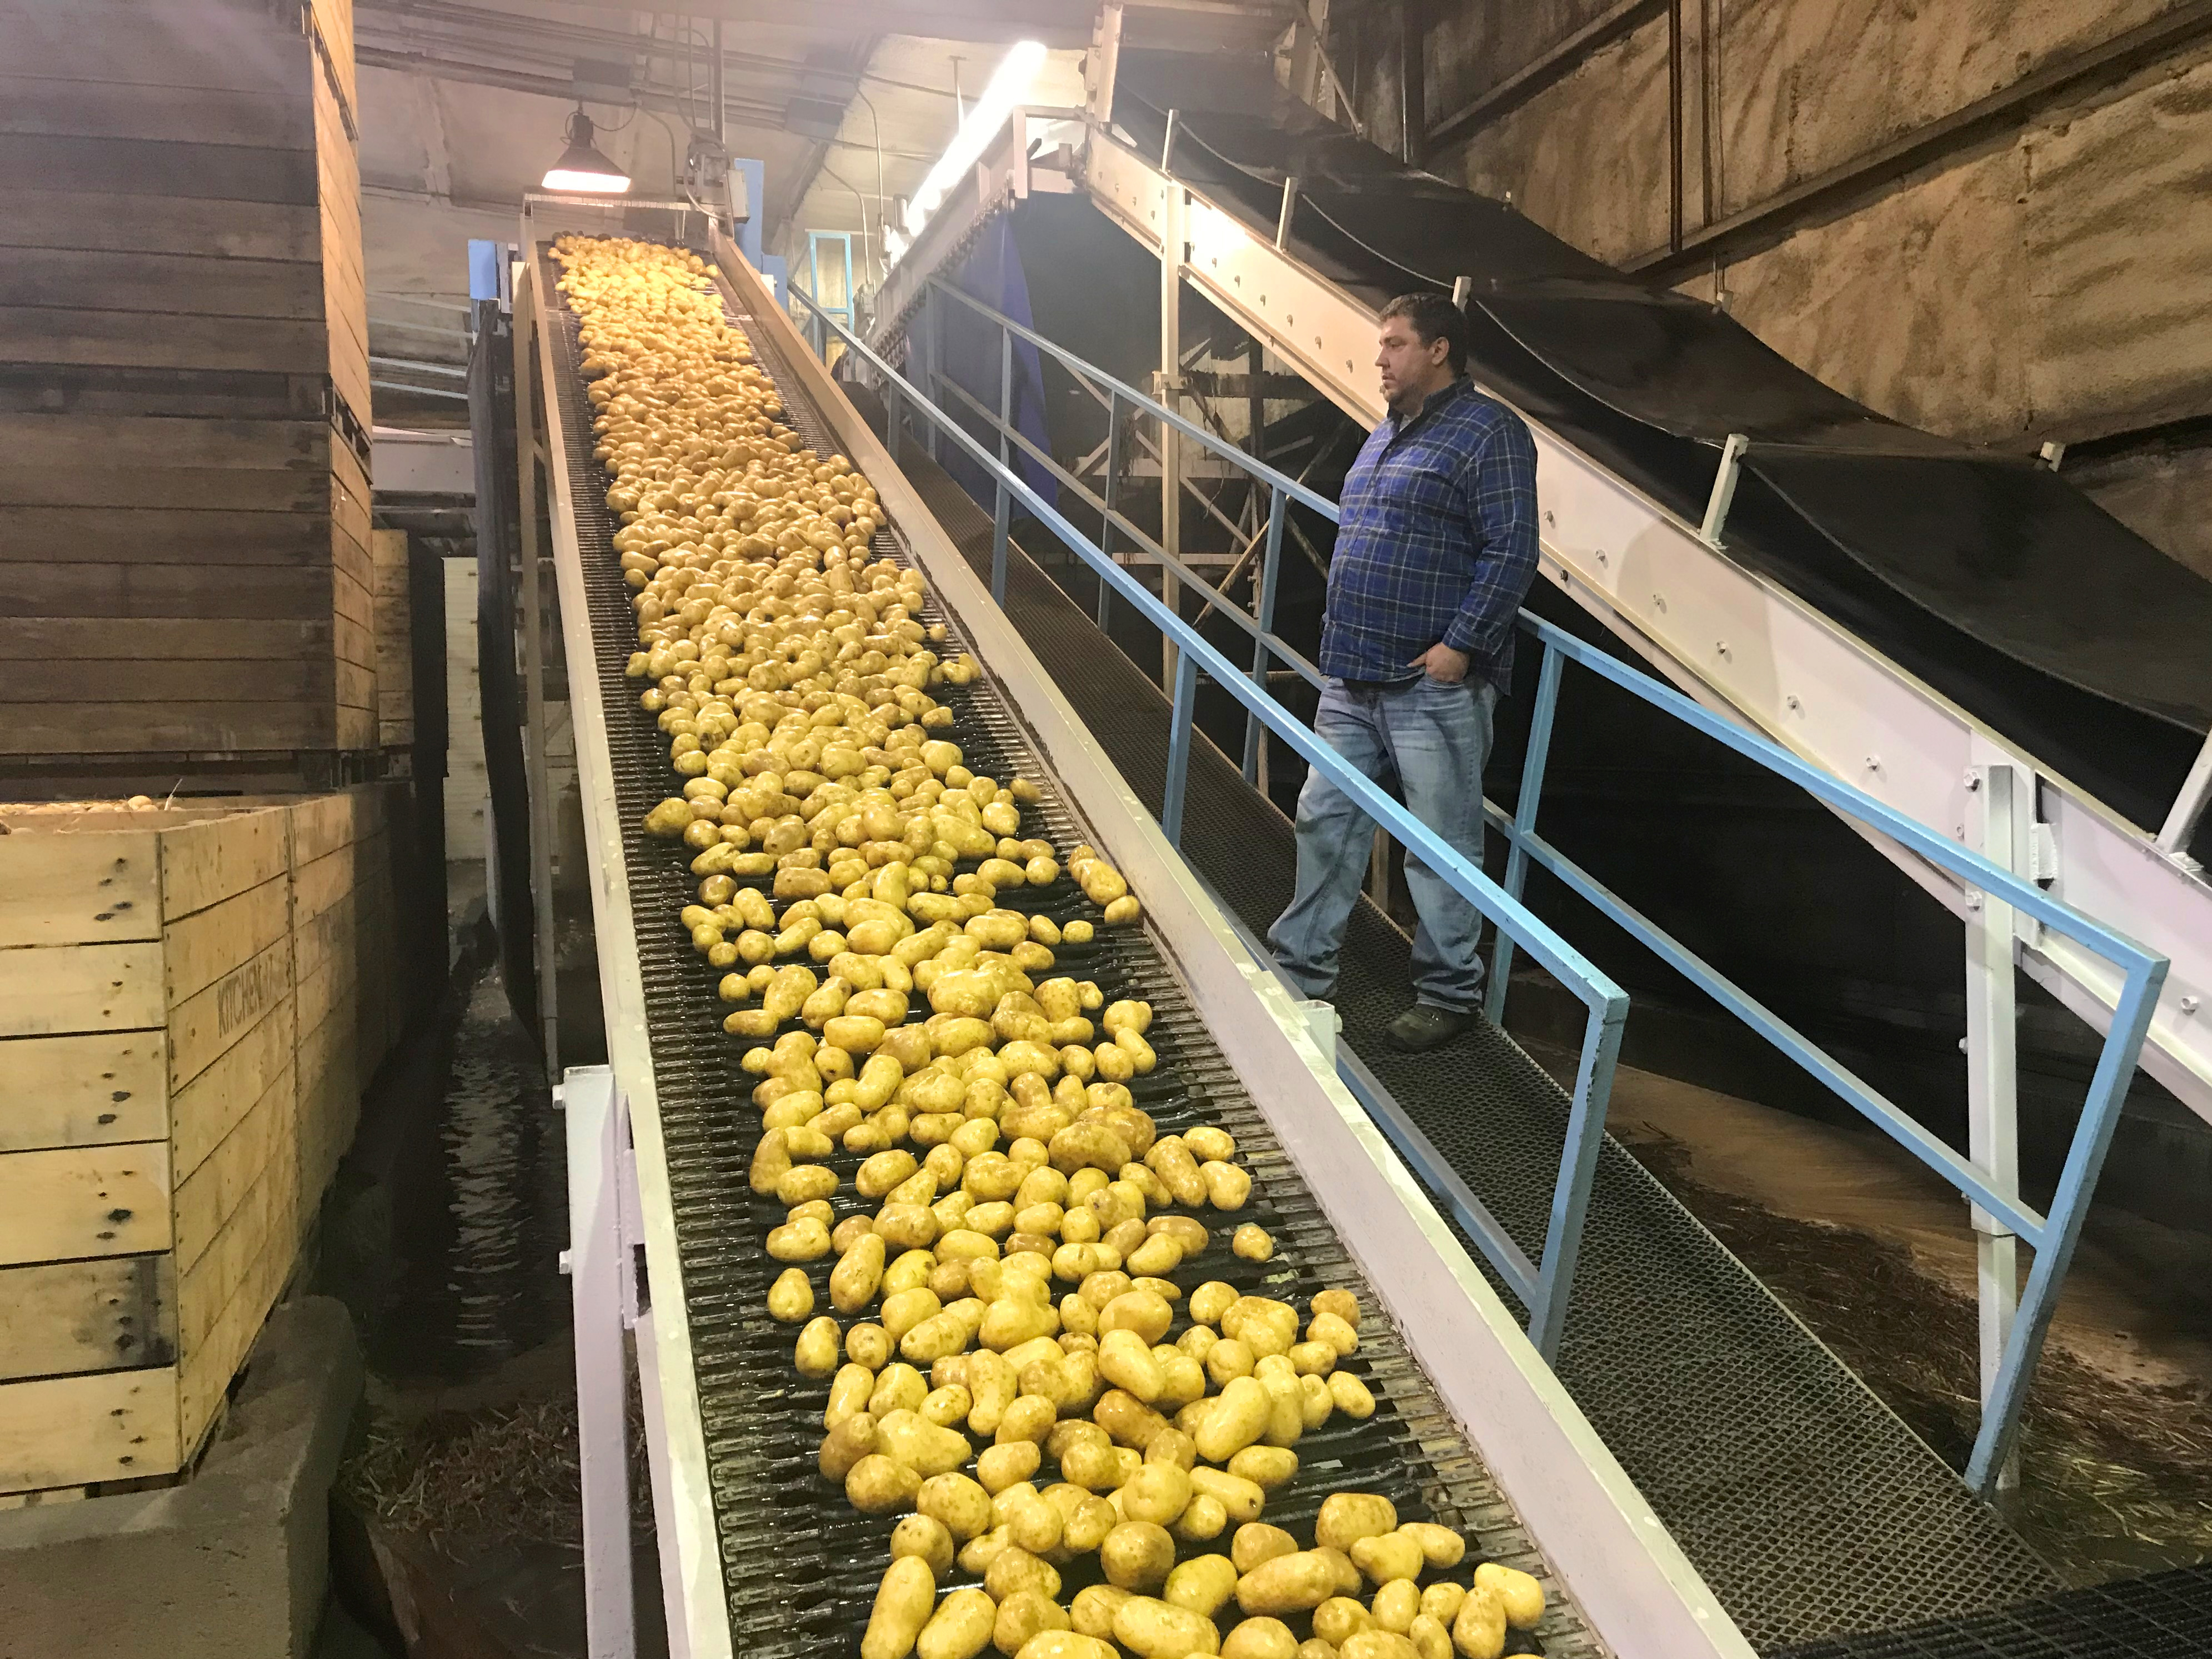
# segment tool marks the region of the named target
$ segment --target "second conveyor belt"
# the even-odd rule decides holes
[[[1559,1370],[1577,1402],[1753,1645],[1770,1655],[1804,1649],[1808,1659],[2069,1658],[2212,1651],[2212,1583],[2179,1574],[2143,1598],[2113,1591],[2087,1612],[2046,1564],[1614,1141],[1601,1160]],[[1430,1055],[1401,1054],[1382,1034],[1407,996],[1409,942],[1364,899],[1347,934],[1338,1003],[1346,1041],[1525,1249],[1540,1247],[1568,1107],[1564,1093],[1515,1042],[1486,1024],[1470,1039]],[[1091,613],[1017,546],[1010,554],[1006,610],[1133,791],[1156,811],[1164,779],[1170,707],[1156,684],[1097,629]],[[1290,823],[1218,749],[1194,744],[1181,848],[1252,933],[1261,935],[1290,893],[1296,855]],[[908,444],[901,465],[979,574],[990,559],[992,521],[958,484]]]

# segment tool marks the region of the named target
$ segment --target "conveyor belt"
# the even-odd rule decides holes
[[[1577,1402],[1747,1637],[1761,1649],[1985,1613],[2058,1589],[2053,1572],[1615,1142],[1607,1139],[1597,1177],[1559,1370]],[[1565,1121],[1566,1097],[1516,1045],[1490,1026],[1441,1054],[1407,1056],[1387,1043],[1382,1029],[1409,997],[1408,940],[1364,901],[1347,934],[1338,1003],[1347,1040],[1526,1250],[1540,1249]],[[1170,707],[1157,686],[1121,652],[1105,645],[1085,610],[1018,550],[1010,559],[1007,612],[1137,795],[1157,811],[1164,780]],[[1182,846],[1184,854],[1256,935],[1263,933],[1290,893],[1295,856],[1290,824],[1215,747],[1194,744]],[[991,520],[951,479],[908,447],[901,464],[979,571],[989,562]]]
[[[635,641],[633,615],[611,544],[611,521],[594,493],[574,502],[629,883],[648,1000],[647,1024],[735,1650],[746,1656],[821,1656],[854,1649],[884,1560],[890,1522],[854,1513],[815,1467],[828,1383],[801,1379],[792,1367],[793,1332],[764,1312],[773,1263],[760,1243],[783,1210],[750,1193],[747,1172],[760,1126],[738,1060],[745,1044],[720,1033],[723,1008],[678,918],[694,888],[684,858],[635,828],[669,789],[665,747],[623,672]],[[1299,1441],[1300,1473],[1268,1498],[1267,1521],[1310,1529],[1322,1497],[1333,1489],[1383,1492],[1407,1518],[1431,1517],[1465,1531],[1480,1553],[1545,1578],[1552,1607],[1533,1638],[1516,1638],[1518,1650],[1577,1656],[1601,1650],[1395,1333],[1377,1323],[1348,1364],[1369,1383],[1379,1408],[1364,1424],[1340,1419]],[[1262,1272],[1269,1293],[1299,1298],[1335,1285],[1374,1301],[1301,1179],[1199,1021],[1162,954],[1142,933],[1119,929],[1062,957],[1068,971],[1096,979],[1109,997],[1141,996],[1152,1002],[1159,1068],[1131,1088],[1164,1131],[1216,1122],[1231,1131],[1255,1178],[1254,1198],[1237,1219],[1257,1219],[1276,1237],[1279,1254],[1264,1269],[1230,1259],[1224,1227],[1212,1247],[1172,1275],[1186,1289],[1216,1276],[1248,1283]],[[977,771],[1039,778],[1047,796],[1024,819],[1062,847],[1085,836],[989,680],[956,696],[956,737]],[[575,477],[598,478],[572,316],[553,317],[563,434]],[[791,422],[814,445],[830,448],[823,427],[795,398],[770,341],[754,332],[755,350],[785,390]],[[840,1154],[840,1217],[857,1207],[850,1186],[858,1156]],[[1066,883],[1033,908],[1073,915],[1080,902]],[[1067,1568],[1066,1595],[1085,1585],[1096,1559]],[[827,1305],[827,1260],[812,1267],[818,1305]],[[539,250],[544,290],[556,275]]]

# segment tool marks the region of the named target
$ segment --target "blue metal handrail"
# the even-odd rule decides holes
[[[1506,839],[1510,853],[1502,890],[1447,849],[1428,850],[1426,831],[1278,706],[1264,690],[1281,520],[1286,495],[1335,523],[1337,507],[955,289],[932,284],[999,323],[1006,350],[1018,336],[1112,390],[1114,401],[1171,426],[1271,485],[1270,535],[1250,676],[1222,673],[1225,662],[1200,636],[1000,465],[993,595],[1003,601],[1006,529],[1015,497],[1101,575],[1102,587],[1121,592],[1180,646],[1164,828],[1179,828],[1197,666],[1203,666],[1249,710],[1247,777],[1261,726],[1281,737],[1498,924],[1485,1011],[1501,1022],[1515,948],[1527,948],[1591,1009],[1539,1290],[1543,1311],[1523,1288],[1528,1260],[1460,1182],[1439,1181],[1436,1155],[1377,1091],[1346,1079],[1401,1151],[1437,1186],[1488,1260],[1532,1310],[1530,1330],[1547,1358],[1553,1358],[1566,1285],[1551,1269],[1564,1224],[1578,1235],[1602,1124],[1605,1094],[1588,1110],[1594,1078],[1608,1086],[1620,1030],[1618,1018],[1601,1029],[1594,986],[1626,997],[1560,940],[1558,947],[1591,977],[1566,976],[1526,942],[1530,926],[1558,937],[1519,907],[1529,864],[1538,864],[1687,977],[2036,1251],[1984,1413],[1965,1479],[1984,1495],[1992,1492],[2016,1437],[2021,1409],[2045,1337],[2168,966],[2166,958],[2052,897],[2040,887],[1529,612],[1518,620],[1544,648],[1519,794],[1511,816],[1486,799],[1486,817]],[[2124,981],[2050,1211],[2039,1215],[1881,1094],[1546,841],[1535,828],[1565,663],[1571,660],[1662,709],[1979,890],[2081,944],[2118,969]],[[851,341],[891,388],[894,429],[901,402],[913,401],[988,466],[976,441],[872,352]],[[1000,455],[1010,453],[1002,410]]]
[[[1548,1363],[1555,1363],[1571,1292],[1628,1000],[1619,986],[1474,864],[1348,763],[1185,621],[1092,543],[948,413],[927,399],[864,342],[816,308],[816,318],[845,341],[848,351],[883,376],[894,425],[903,406],[912,406],[994,478],[1002,500],[1015,500],[1178,647],[1160,826],[1171,844],[1179,842],[1193,735],[1197,680],[1201,670],[1244,705],[1251,715],[1328,779],[1403,846],[1577,995],[1587,1008],[1585,1031],[1542,1255],[1532,1277],[1525,1253],[1492,1222],[1474,1241],[1528,1310],[1529,1338]]]

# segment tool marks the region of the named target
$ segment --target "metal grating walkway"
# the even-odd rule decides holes
[[[693,885],[684,860],[633,827],[669,790],[664,747],[623,672],[634,641],[631,609],[608,541],[613,526],[593,489],[573,503],[585,572],[632,898],[712,1489],[736,1650],[751,1659],[854,1651],[867,1618],[890,1522],[852,1511],[816,1469],[827,1382],[798,1378],[789,1362],[794,1332],[765,1314],[772,1262],[756,1242],[783,1212],[750,1193],[747,1172],[760,1125],[738,1059],[746,1044],[720,1033],[723,1009],[677,917]],[[1378,1412],[1364,1424],[1340,1421],[1300,1440],[1301,1473],[1269,1498],[1269,1520],[1308,1528],[1328,1491],[1382,1491],[1410,1517],[1427,1516],[1465,1530],[1484,1554],[1544,1577],[1553,1602],[1534,1639],[1516,1638],[1516,1649],[1571,1659],[1603,1652],[1395,1334],[1380,1328],[1352,1362],[1377,1397]],[[1158,1069],[1131,1087],[1164,1131],[1210,1121],[1230,1128],[1255,1176],[1254,1197],[1237,1219],[1258,1219],[1279,1241],[1267,1289],[1299,1298],[1333,1284],[1372,1297],[1150,939],[1123,929],[1063,958],[1068,971],[1097,980],[1109,998],[1139,995],[1152,1001]],[[989,680],[960,695],[954,734],[980,771],[1027,774],[1044,784],[1038,830],[1066,846],[1084,835]],[[572,318],[563,309],[552,319],[568,463],[578,481],[597,479]],[[1187,1289],[1226,1269],[1226,1228],[1212,1248],[1175,1272]],[[793,398],[788,419],[817,447],[831,447],[820,424]],[[1079,902],[1067,883],[1033,908],[1073,915]],[[831,1160],[845,1180],[840,1206],[854,1206],[850,1183],[857,1154]],[[763,367],[787,386],[771,343],[754,337]],[[826,1305],[828,1261],[812,1264],[818,1305]],[[1070,1568],[1067,1594],[1090,1581]]]
[[[1603,1150],[1559,1369],[1573,1395],[1742,1630],[1763,1651],[1846,1634],[1973,1616],[2058,1590],[2057,1576],[1626,1152],[1609,1139]],[[1348,930],[1338,1004],[1349,1043],[1526,1249],[1540,1248],[1565,1123],[1567,1097],[1510,1038],[1489,1026],[1441,1054],[1407,1056],[1385,1042],[1382,1029],[1408,999],[1408,940],[1365,902]],[[1162,795],[1170,709],[1157,684],[1100,635],[1086,610],[1018,550],[1011,556],[1006,610],[1137,795],[1156,811]],[[1291,891],[1295,855],[1290,824],[1211,744],[1194,744],[1183,833],[1183,854],[1255,934],[1262,935]],[[900,460],[942,525],[988,578],[991,520],[949,477],[906,444]]]

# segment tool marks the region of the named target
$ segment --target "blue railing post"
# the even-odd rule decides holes
[[[1179,847],[1194,722],[1198,665],[1193,654],[1188,650],[1178,652],[1172,704],[1170,734],[1159,823],[1169,844]]]
[[[1527,839],[1534,830],[1556,713],[1564,660],[1548,641],[1545,645],[1516,811],[1509,837],[1509,854],[1503,886],[1516,902],[1523,896],[1528,864]],[[1485,997],[1485,1014],[1492,1024],[1502,1026],[1514,949],[1511,939],[1500,929],[1494,933],[1490,977]]]
[[[1101,533],[1098,548],[1108,560],[1111,561],[1115,514],[1121,467],[1122,427],[1120,393],[1117,389],[1109,396],[1108,446]],[[1095,621],[1101,632],[1108,631],[1110,616],[1111,588],[1102,573]]]
[[[1013,381],[1013,337],[1010,331],[1001,330],[1000,422],[1000,474],[996,489],[991,573],[991,591],[995,603],[1005,604],[1012,500],[1006,481],[1012,465],[1011,428]]]
[[[1528,1336],[1547,1364],[1556,1364],[1604,1128],[1627,1006],[1626,996],[1616,995],[1605,1006],[1593,1006],[1589,1015],[1534,1295],[1529,1304]]]
[[[1261,636],[1255,641],[1252,676],[1255,686],[1264,693],[1273,659],[1265,638],[1273,633],[1282,537],[1289,504],[1284,490],[1277,485],[1271,491],[1264,550],[1256,589],[1255,618]],[[1256,713],[1248,713],[1243,760],[1243,775],[1247,782],[1256,786],[1259,775],[1259,758],[1264,728]]]

